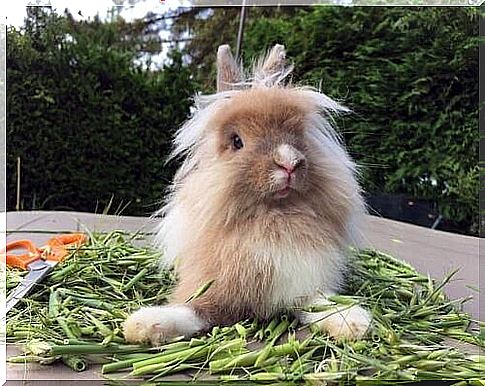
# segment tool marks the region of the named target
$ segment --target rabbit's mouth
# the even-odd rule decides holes
[[[284,188],[277,191],[276,190],[275,197],[276,198],[281,199],[287,197],[290,193],[291,189],[292,188],[288,185],[284,187]]]
[[[272,195],[275,199],[281,199],[285,198],[290,195],[293,190],[299,190],[299,185],[301,184],[301,180],[303,176],[301,175],[302,171],[300,171],[289,173],[280,169],[276,171],[273,177],[276,181]]]

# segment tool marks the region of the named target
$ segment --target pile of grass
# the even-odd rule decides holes
[[[166,375],[183,372],[198,380],[204,379],[265,382],[286,381],[333,381],[342,382],[362,380],[417,380],[430,379],[479,380],[485,371],[485,359],[477,354],[485,345],[484,335],[470,329],[470,323],[484,325],[459,310],[463,299],[453,301],[446,298],[442,290],[452,274],[439,283],[419,273],[409,265],[381,252],[367,250],[355,252],[349,272],[347,295],[334,296],[331,300],[336,304],[351,306],[357,303],[371,311],[374,319],[371,333],[363,340],[354,342],[336,341],[308,326],[300,326],[290,313],[276,316],[272,321],[247,320],[228,327],[214,327],[209,334],[190,339],[177,338],[158,348],[125,344],[120,325],[132,311],[143,305],[163,304],[177,279],[171,270],[159,270],[159,252],[136,245],[135,236],[116,231],[108,234],[91,235],[90,243],[79,248],[9,314],[6,327],[8,341],[22,345],[24,354],[8,359],[14,363],[37,362],[48,365],[60,360],[76,371],[83,371],[92,363],[102,363],[102,373],[111,378],[114,373],[123,372],[123,376],[159,380]],[[10,268],[7,273],[7,292],[15,287],[24,273]],[[459,341],[466,342],[467,350],[454,347]],[[320,311],[315,306],[307,311]]]

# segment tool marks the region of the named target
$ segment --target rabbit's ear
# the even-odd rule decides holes
[[[263,59],[258,62],[256,66],[254,76],[256,81],[264,80],[283,73],[285,69],[286,65],[286,57],[285,46],[278,44],[276,44]]]
[[[262,67],[262,71],[264,71],[267,75],[271,75],[278,72],[281,72],[284,68],[286,64],[286,54],[285,47],[277,43],[271,50],[267,56]]]
[[[222,45],[218,47],[217,58],[217,92],[226,91],[232,89],[234,84],[242,81],[242,70],[240,66],[238,66],[231,53],[230,46],[228,45]]]

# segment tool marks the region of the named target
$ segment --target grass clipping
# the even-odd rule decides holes
[[[214,327],[210,333],[189,340],[179,337],[158,348],[125,344],[120,326],[130,312],[144,305],[164,304],[176,280],[172,270],[160,271],[158,251],[135,246],[134,237],[120,232],[92,235],[88,244],[72,252],[69,258],[61,264],[15,309],[10,312],[6,325],[7,341],[21,344],[24,354],[8,358],[11,363],[35,362],[49,364],[60,361],[76,371],[83,371],[91,364],[99,362],[106,377],[120,376],[124,379],[141,378],[161,381],[163,376],[183,372],[198,380],[210,380],[266,382],[291,381],[344,382],[370,379],[391,380],[455,379],[479,380],[485,372],[485,358],[477,354],[485,344],[484,336],[470,330],[471,316],[459,311],[461,301],[449,301],[441,289],[453,275],[438,283],[416,272],[414,268],[383,253],[369,250],[356,252],[351,262],[347,294],[330,299],[335,303],[345,305],[359,303],[373,313],[373,328],[365,339],[357,342],[337,342],[308,326],[299,326],[290,313],[281,315],[270,321],[247,320],[230,327]],[[7,273],[7,292],[15,287],[25,273],[9,269]],[[455,348],[450,342],[467,342],[467,350]]]

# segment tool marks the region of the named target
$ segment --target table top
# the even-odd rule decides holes
[[[363,246],[381,250],[410,263],[419,271],[439,280],[453,269],[460,268],[454,279],[444,288],[449,297],[455,299],[473,295],[473,300],[464,304],[464,310],[470,313],[476,319],[485,320],[485,300],[478,297],[477,289],[482,287],[484,277],[480,278],[480,267],[485,273],[484,260],[480,263],[479,254],[479,238],[438,231],[374,216],[367,216],[368,223],[364,230]],[[28,238],[36,243],[41,244],[54,234],[70,231],[107,231],[118,229],[132,232],[139,231],[151,233],[157,223],[156,219],[144,217],[117,216],[87,213],[57,211],[53,212],[41,211],[7,212],[7,241],[23,238]],[[99,380],[103,379],[95,366],[81,373],[75,373],[62,365],[42,366],[37,364],[21,365],[7,364],[7,380],[11,381],[30,380],[44,381],[49,385],[54,385],[53,379],[71,384],[88,380]],[[7,356],[13,355],[19,350],[14,346],[7,346]]]

